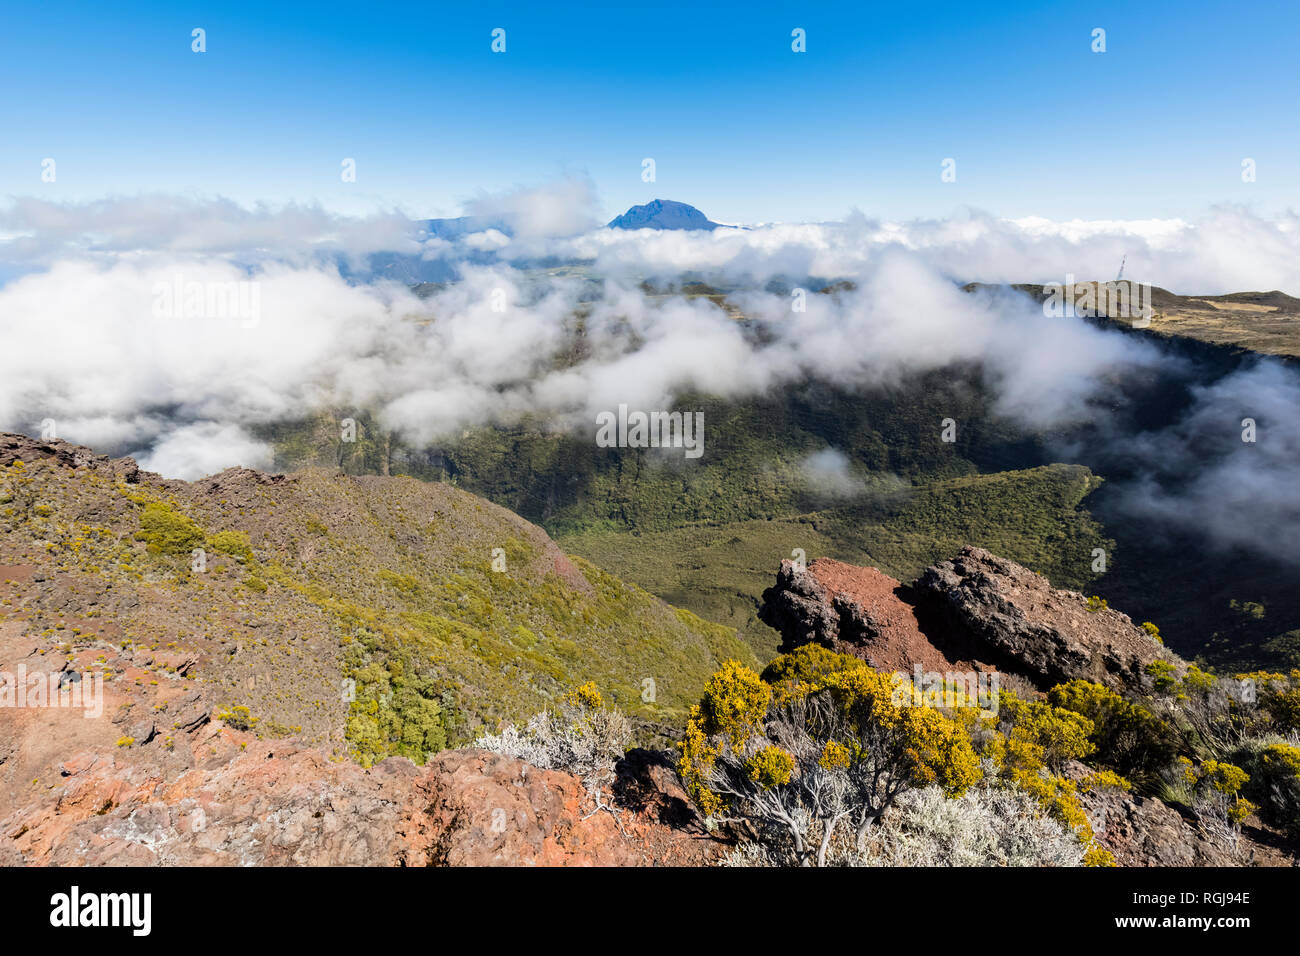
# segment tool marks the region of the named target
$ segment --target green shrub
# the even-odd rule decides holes
[[[252,561],[253,556],[249,536],[244,532],[229,530],[219,532],[208,538],[207,547],[213,551],[230,555],[244,562]]]
[[[252,716],[250,708],[245,705],[236,705],[231,708],[218,711],[216,717],[228,726],[241,731],[249,731],[260,719]]]
[[[161,502],[151,502],[146,504],[140,518],[141,527],[135,538],[146,542],[150,553],[176,555],[187,554],[204,543],[204,534],[202,528],[186,515]]]
[[[1055,686],[1048,692],[1048,699],[1052,704],[1088,718],[1094,724],[1089,739],[1094,748],[1093,763],[1151,785],[1176,756],[1177,744],[1174,729],[1143,706],[1130,702],[1105,686],[1080,679]]]
[[[1281,827],[1294,839],[1300,838],[1300,747],[1293,742],[1278,738],[1262,738],[1246,743],[1234,758],[1249,777],[1242,788],[1243,795],[1258,805],[1261,818],[1271,825]]]
[[[365,767],[390,755],[404,756],[419,764],[447,746],[449,718],[441,687],[432,679],[422,675],[409,657],[400,653],[380,656],[379,649],[384,646],[378,635],[364,633],[346,649],[345,671],[355,682],[356,697],[349,705],[346,721],[346,735],[355,758]]]

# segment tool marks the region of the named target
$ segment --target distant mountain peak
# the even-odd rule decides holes
[[[610,221],[608,228],[634,229],[713,230],[721,225],[708,220],[704,213],[691,205],[671,200],[656,199],[648,203],[631,207],[627,212]]]

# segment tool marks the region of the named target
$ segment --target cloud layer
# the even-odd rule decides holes
[[[562,427],[584,427],[600,409],[667,408],[686,387],[731,396],[755,395],[811,375],[848,386],[883,384],[958,361],[981,363],[996,383],[999,411],[1033,428],[1054,428],[1104,419],[1119,381],[1172,364],[1156,346],[1069,319],[1053,319],[1011,292],[962,293],[957,281],[1030,282],[1111,276],[1127,255],[1126,275],[1181,292],[1300,289],[1300,220],[1261,220],[1240,209],[1217,209],[1199,221],[1060,223],[970,216],[891,225],[854,214],[841,223],[724,228],[706,234],[594,229],[597,205],[586,180],[568,179],[555,186],[475,199],[470,214],[510,223],[511,237],[496,229],[419,243],[412,222],[392,213],[351,220],[311,207],[244,209],[227,202],[148,197],[67,206],[23,199],[0,211],[0,325],[0,428],[31,432],[49,417],[65,438],[109,450],[135,453],[147,468],[190,479],[233,465],[266,466],[271,450],[252,437],[256,428],[328,407],[368,409],[412,443],[435,442],[471,426],[540,413]],[[1300,515],[1289,479],[1300,459],[1300,386],[1294,371],[1267,360],[1202,390],[1185,419],[1157,433],[1122,439],[1154,464],[1134,486],[1128,507],[1170,522],[1195,522],[1226,544],[1260,547],[1262,536],[1300,562],[1300,544],[1278,546],[1278,527],[1300,542]],[[383,251],[444,260],[458,278],[424,298],[385,278],[358,274],[368,256]],[[741,323],[706,300],[646,295],[640,280],[685,273],[746,285],[732,297],[756,323]],[[811,482],[851,493],[848,464],[830,451],[805,465]],[[799,312],[785,286],[811,278],[852,279],[855,289],[809,296]],[[256,312],[218,306],[242,283],[256,285]],[[585,358],[566,362],[578,314],[585,330]],[[160,303],[168,289],[196,291],[195,309]],[[1239,421],[1251,415],[1260,422],[1259,441],[1241,443]],[[582,261],[586,272],[552,268],[558,261]],[[1175,468],[1195,479],[1170,483]]]

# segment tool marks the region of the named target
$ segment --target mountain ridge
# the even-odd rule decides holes
[[[163,480],[126,459],[112,459],[76,445],[0,434],[0,597],[0,620],[20,629],[20,636],[79,670],[102,658],[107,669],[170,685],[178,668],[192,658],[180,686],[199,691],[210,708],[246,707],[263,729],[329,745],[364,763],[401,753],[422,762],[426,754],[530,715],[578,684],[593,679],[636,720],[646,741],[680,720],[710,672],[725,658],[755,659],[733,632],[674,607],[559,549],[544,531],[511,511],[446,484],[308,469],[283,476],[234,468],[195,482]],[[645,695],[645,680],[654,681],[658,693]],[[339,689],[353,686],[351,701]]]
[[[631,230],[642,229],[667,230],[696,230],[711,231],[723,226],[709,220],[702,211],[688,204],[672,200],[655,199],[648,203],[630,207],[627,211],[608,222],[607,228]]]

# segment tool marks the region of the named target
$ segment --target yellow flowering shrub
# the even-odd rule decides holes
[[[737,745],[750,737],[760,728],[768,710],[772,695],[771,688],[754,672],[737,661],[729,660],[707,682],[702,699],[697,707],[701,729],[709,736],[722,735]]]
[[[811,734],[825,733],[814,763],[824,771],[847,771],[868,761],[886,772],[881,786],[889,790],[888,801],[903,787],[936,784],[952,795],[958,795],[980,778],[979,762],[963,726],[937,710],[913,700],[907,684],[894,675],[877,672],[858,659],[807,646],[775,660],[760,677],[734,661],[727,662],[707,683],[702,701],[692,709],[680,748],[678,769],[691,794],[706,813],[716,813],[726,801],[708,786],[708,776],[721,754],[751,751],[765,738],[767,722],[780,707],[818,696],[830,710],[820,718],[831,723],[807,728]],[[750,754],[745,765],[755,782],[779,779],[783,751],[767,746]]]
[[[1214,760],[1206,760],[1199,769],[1198,782],[1220,793],[1227,795],[1236,794],[1249,779],[1248,774],[1242,769],[1231,764]]]
[[[1057,773],[1066,761],[1081,759],[1094,751],[1090,738],[1096,727],[1087,717],[1048,702],[1023,699],[1005,690],[999,696],[999,729],[986,746],[984,755],[994,761],[1002,778],[1028,793],[1051,815],[1073,830],[1088,847],[1084,861],[1086,866],[1114,865],[1113,856],[1096,844],[1094,834],[1079,799],[1079,785]]]
[[[866,663],[858,659],[835,653],[817,644],[806,644],[791,652],[777,657],[762,672],[761,679],[772,687],[775,702],[783,703],[792,697],[821,687],[827,677],[847,669],[868,669]]]
[[[579,707],[599,708],[603,706],[603,698],[594,682],[588,681],[565,695],[564,702]]]
[[[771,701],[772,689],[753,671],[736,661],[728,660],[707,682],[700,703],[692,706],[683,739],[679,745],[678,771],[691,795],[706,815],[716,814],[722,808],[722,800],[707,786],[707,777],[724,745],[738,751],[761,727]]]
[[[751,756],[746,762],[746,769],[751,779],[764,789],[769,789],[789,783],[793,775],[794,759],[789,753],[774,745],[768,745]]]
[[[999,696],[999,715],[1004,725],[1010,725],[1007,734],[1007,756],[1021,767],[1045,766],[1058,771],[1068,760],[1080,760],[1094,752],[1095,746],[1090,739],[1095,730],[1095,723],[1086,716],[1049,702],[1024,699],[1004,690]]]
[[[1076,679],[1053,687],[1046,696],[1051,705],[1086,717],[1093,725],[1088,737],[1095,763],[1124,775],[1137,777],[1140,781],[1150,781],[1171,762],[1176,752],[1176,735],[1173,728],[1142,705],[1131,702],[1102,684]]]
[[[1254,752],[1247,755],[1250,778],[1246,786],[1246,796],[1254,799],[1259,805],[1261,817],[1271,824],[1284,828],[1293,839],[1300,839],[1300,748],[1284,741],[1262,745]]]
[[[852,754],[848,747],[837,741],[827,741],[818,764],[827,769],[847,767],[851,760]]]
[[[1115,789],[1127,792],[1133,788],[1131,782],[1124,777],[1110,770],[1100,770],[1090,774],[1080,781],[1080,788],[1085,792],[1094,792],[1106,789]]]

